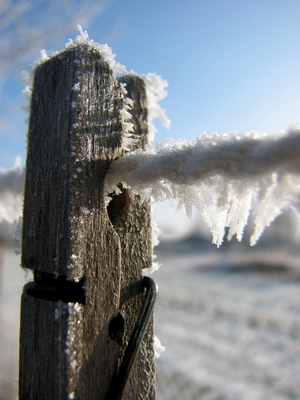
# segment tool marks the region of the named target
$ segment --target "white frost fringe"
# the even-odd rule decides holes
[[[193,142],[181,141],[167,146],[157,145],[148,146],[144,151],[139,149],[126,155],[112,164],[106,179],[106,191],[109,193],[116,189],[115,185],[121,182],[124,186],[130,188],[144,199],[159,201],[167,199],[179,210],[183,205],[186,209],[187,215],[191,216],[193,206],[200,211],[212,232],[213,242],[218,246],[222,243],[226,227],[230,228],[227,236],[229,240],[235,235],[240,241],[251,211],[254,218],[255,228],[250,240],[251,245],[255,244],[264,230],[282,211],[287,206],[294,207],[297,211],[300,207],[300,127],[295,127],[288,132],[269,135],[253,133],[243,135],[236,133],[222,135],[204,133]]]
[[[116,55],[112,53],[112,49],[106,44],[102,45],[89,38],[88,33],[82,29],[81,25],[76,25],[79,31],[79,35],[74,39],[76,40],[69,39],[69,41],[66,45],[66,49],[75,47],[80,44],[84,45],[88,45],[101,53],[101,54],[104,59],[109,65],[115,74],[122,73],[126,73],[127,71],[126,67],[121,64],[116,62],[115,59]],[[61,52],[55,53],[57,54]]]
[[[167,95],[167,91],[164,89],[168,86],[168,82],[157,75],[150,72],[149,74],[141,76],[145,82],[146,90],[147,102],[148,124],[148,143],[151,143],[154,139],[156,132],[157,132],[153,123],[153,122],[157,117],[168,130],[170,127],[170,121],[168,118],[164,109],[162,109],[159,102],[164,99]]]
[[[244,228],[247,224],[250,213],[253,215],[255,227],[250,240],[251,245],[255,244],[266,227],[288,206],[300,211],[300,127],[295,127],[288,132],[271,135],[251,133],[244,135],[237,134],[223,135],[203,133],[195,142],[183,141],[167,145],[148,145],[144,151],[140,149],[126,154],[111,165],[106,181],[106,193],[117,191],[116,184],[121,182],[124,186],[129,187],[143,199],[158,201],[169,199],[172,205],[179,209],[184,206],[188,216],[191,216],[193,207],[198,209],[211,229],[214,243],[219,246],[222,242],[227,227],[229,241],[235,234],[238,240],[242,239]],[[19,217],[22,204],[24,173],[19,160],[11,170],[0,170],[0,220],[12,223]]]

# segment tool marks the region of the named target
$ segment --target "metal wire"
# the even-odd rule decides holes
[[[123,400],[130,373],[136,359],[137,354],[146,331],[150,320],[156,299],[157,289],[156,283],[149,277],[143,277],[143,286],[147,291],[145,300],[141,311],[130,339],[116,377],[113,383],[107,399],[112,400]]]

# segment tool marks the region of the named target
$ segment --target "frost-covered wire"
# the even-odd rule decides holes
[[[222,242],[227,227],[229,240],[236,234],[238,240],[242,239],[244,229],[252,212],[255,227],[250,244],[255,244],[263,231],[281,212],[285,205],[300,209],[300,128],[296,127],[287,133],[280,133],[271,135],[251,133],[245,135],[234,133],[225,135],[204,133],[193,142],[185,140],[165,146],[159,145],[148,146],[145,150],[139,149],[126,155],[112,164],[106,179],[106,191],[109,193],[116,189],[116,184],[121,183],[140,195],[142,199],[150,199],[157,201],[168,199],[178,209],[184,206],[188,216],[191,216],[193,207],[198,209],[211,229],[214,243],[219,246]]]
[[[18,158],[13,168],[7,170],[1,168],[0,171],[0,222],[4,221],[10,223],[14,223],[20,216],[23,199],[24,175],[24,170],[21,166],[21,162]]]

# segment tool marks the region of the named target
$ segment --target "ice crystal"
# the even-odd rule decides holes
[[[164,126],[168,129],[170,128],[170,121],[167,116],[165,110],[160,107],[160,101],[164,99],[167,95],[167,91],[165,89],[168,85],[167,81],[162,79],[161,77],[155,74],[151,73],[143,76],[142,77],[145,83],[146,89],[147,101],[148,123],[148,142],[151,143],[154,139],[156,133],[156,129],[153,123],[154,119],[158,118]]]
[[[238,241],[242,239],[244,229],[252,212],[255,226],[250,245],[255,244],[265,228],[287,207],[300,208],[300,179],[299,175],[300,161],[300,128],[296,127],[287,133],[280,133],[271,135],[255,133],[243,134],[234,133],[225,135],[204,133],[193,142],[186,140],[167,145],[148,145],[145,150],[139,149],[126,155],[112,164],[106,179],[106,190],[111,193],[114,186],[121,182],[125,187],[129,187],[143,198],[158,201],[169,199],[177,210],[185,207],[188,217],[192,215],[193,206],[200,211],[212,232],[213,242],[219,246],[222,242],[227,227],[229,240],[236,234]]]
[[[66,45],[66,49],[75,47],[79,45],[87,45],[97,50],[108,64],[115,74],[124,73],[128,72],[125,66],[118,63],[115,60],[116,55],[113,53],[111,48],[106,44],[100,44],[89,38],[88,33],[82,29],[81,25],[78,25],[79,34],[74,40],[69,38],[69,42]]]

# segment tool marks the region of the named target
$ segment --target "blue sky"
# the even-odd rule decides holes
[[[300,122],[300,46],[299,42],[300,32],[300,1],[193,1],[154,1],[149,2],[141,1],[116,1],[104,16],[105,27],[118,23],[119,34],[111,45],[120,62],[140,73],[156,72],[169,81],[169,96],[163,103],[172,122],[171,136],[177,137],[193,138],[205,130],[223,132],[235,130],[242,132],[250,130],[267,131],[274,131],[287,128],[290,123]],[[93,25],[89,31],[92,37],[97,37],[101,24],[100,22]],[[169,134],[160,128],[157,141]]]
[[[109,1],[104,13],[88,27],[83,27],[94,40],[106,43],[111,46],[119,62],[139,73],[156,72],[169,82],[168,97],[162,102],[172,123],[171,130],[167,131],[157,122],[157,142],[169,137],[193,139],[204,131],[228,132],[233,131],[245,132],[251,130],[271,132],[288,128],[290,124],[300,123],[300,2],[296,0],[279,1],[195,0],[181,1],[177,0],[127,1]],[[17,108],[23,101],[21,93],[23,86],[12,76],[2,85],[1,102],[7,116],[5,126],[1,125],[0,147],[1,151],[0,167],[10,167],[16,155],[20,155],[25,158],[25,146],[26,126],[23,122],[27,115]],[[51,49],[50,43],[44,47],[50,51],[63,47],[67,39],[77,34],[74,26],[74,32],[65,37]],[[38,52],[32,55],[32,61],[38,57]]]
[[[140,74],[156,72],[169,82],[168,97],[161,103],[171,121],[171,128],[168,132],[158,121],[156,141],[163,141],[169,137],[194,139],[204,131],[225,133],[232,131],[246,132],[252,130],[263,132],[276,132],[300,121],[300,0],[184,0],[153,0],[149,1],[133,0],[108,1],[105,12],[88,26],[82,26],[88,31],[90,38],[109,45],[117,55],[116,60]],[[1,121],[0,128],[0,167],[8,168],[12,166],[16,156],[20,155],[25,162],[26,126],[23,121],[28,116],[18,108],[24,102],[21,93],[23,86],[13,74],[5,80],[0,90]],[[74,31],[57,41],[54,46],[47,42],[44,47],[50,52],[63,47],[68,38],[77,36],[77,29],[74,25]],[[32,61],[39,57],[37,51],[32,57]]]

